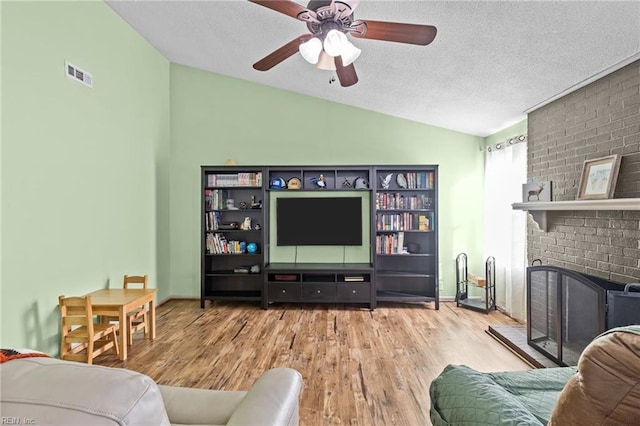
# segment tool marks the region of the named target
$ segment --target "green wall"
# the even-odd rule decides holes
[[[103,2],[3,2],[1,6],[2,73],[1,186],[1,347],[29,347],[55,354],[59,351],[59,332],[58,295],[81,295],[106,286],[121,287],[124,273],[150,275],[152,286],[160,287],[159,300],[169,295],[167,283],[159,282],[169,276],[168,212],[169,152],[169,64]],[[93,74],[94,84],[92,89],[65,77],[65,59]]]
[[[275,165],[370,164],[439,164],[440,262],[442,296],[455,296],[454,259],[459,252],[466,251],[471,259],[482,259],[482,201],[484,158],[484,138],[473,136],[268,87],[171,63],[171,228],[171,295],[199,296],[200,165],[221,165],[228,159],[235,159],[240,165],[259,164]]]
[[[2,47],[0,157],[0,309],[1,327],[0,344],[4,347],[29,347],[52,353],[58,353],[59,323],[57,295],[83,294],[107,286],[120,287],[123,273],[147,273],[159,290],[158,301],[173,296],[199,297],[200,165],[217,165],[232,157],[241,164],[438,164],[440,168],[440,263],[442,296],[454,296],[454,257],[463,250],[474,260],[482,257],[482,195],[485,139],[168,63],[103,2],[4,2],[0,3]],[[65,77],[65,59],[94,74],[94,87],[90,89]]]

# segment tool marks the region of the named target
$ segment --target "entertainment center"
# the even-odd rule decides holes
[[[265,310],[273,303],[350,303],[367,305],[373,311],[379,302],[434,302],[434,309],[439,309],[438,276],[437,165],[375,166],[201,166],[202,201],[201,252],[201,308],[209,300],[259,301]]]

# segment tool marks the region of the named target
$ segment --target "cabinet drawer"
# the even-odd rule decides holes
[[[336,285],[335,283],[308,283],[302,285],[302,299],[324,299],[335,300],[337,294]]]
[[[268,296],[269,300],[274,301],[299,301],[301,293],[301,288],[299,283],[268,283]]]
[[[342,300],[349,301],[354,301],[369,302],[371,295],[371,283],[345,283],[343,284],[339,284],[337,290],[338,298]]]

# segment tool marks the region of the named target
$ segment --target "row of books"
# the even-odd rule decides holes
[[[228,174],[207,174],[207,186],[234,187],[258,187],[262,186],[262,172],[238,172],[240,173]]]
[[[433,197],[425,194],[409,196],[405,196],[400,193],[385,193],[376,193],[376,209],[380,210],[389,209],[429,209],[432,207]]]
[[[227,191],[219,189],[212,190],[208,188],[205,192],[205,211],[216,210],[221,210],[226,208],[226,201],[228,197]]]
[[[247,252],[245,241],[228,240],[221,234],[215,233],[207,233],[206,238],[206,254],[241,254]]]
[[[434,172],[410,172],[404,173],[407,183],[407,189],[434,189]]]
[[[379,231],[400,231],[415,230],[428,231],[432,230],[433,222],[433,213],[431,212],[424,214],[408,213],[392,214],[385,214],[377,215],[376,222],[376,229]]]
[[[208,231],[214,231],[219,229],[220,219],[220,212],[218,211],[207,211],[205,214],[205,230]]]
[[[405,253],[403,248],[404,244],[404,232],[399,232],[395,234],[376,235],[376,254],[401,254]]]

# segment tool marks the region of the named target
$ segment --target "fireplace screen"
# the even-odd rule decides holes
[[[528,310],[527,339],[529,344],[560,365],[576,365],[580,354],[593,338],[607,329],[606,312],[607,291],[622,290],[622,286],[616,283],[565,269],[551,266],[534,266],[527,269],[527,306]],[[640,303],[640,298],[635,299]]]

